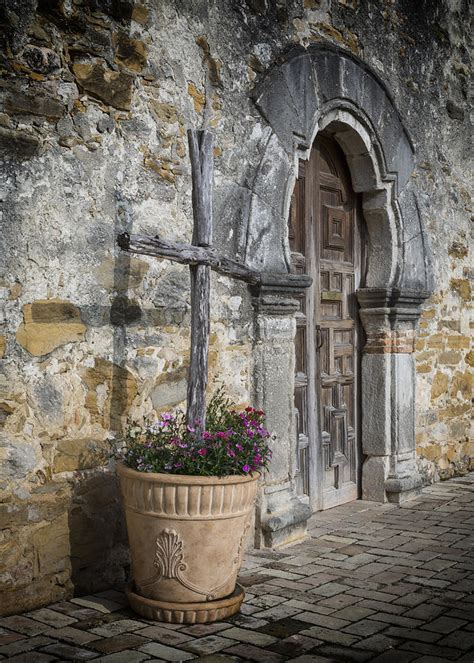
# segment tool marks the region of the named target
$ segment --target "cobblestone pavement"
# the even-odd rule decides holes
[[[114,663],[132,663],[142,661],[184,661],[196,658],[209,662],[250,660],[268,662],[284,661],[326,663],[333,661],[404,663],[474,662],[474,474],[425,488],[422,496],[400,507],[359,501],[314,515],[311,524],[311,539],[281,551],[255,551],[248,555],[240,578],[248,593],[241,614],[225,622],[208,625],[183,626],[162,624],[141,619],[125,607],[123,593],[110,591],[59,603],[18,616],[0,619],[0,658],[23,662],[72,661],[93,660]]]

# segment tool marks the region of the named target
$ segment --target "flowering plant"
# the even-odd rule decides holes
[[[224,396],[221,388],[216,393],[208,404],[206,412],[206,429],[198,432],[200,422],[195,422],[196,428],[186,424],[185,414],[179,410],[175,413],[165,413],[154,423],[147,422],[144,426],[131,425],[126,434],[126,449],[123,457],[125,465],[137,471],[207,476],[223,476],[235,474],[247,474],[267,468],[271,457],[271,451],[268,447],[269,432],[264,428],[264,412],[248,406],[244,411],[238,411],[235,404]]]

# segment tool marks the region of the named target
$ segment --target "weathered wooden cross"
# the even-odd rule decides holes
[[[149,236],[122,234],[118,237],[118,245],[128,252],[164,258],[189,265],[191,276],[191,353],[187,389],[187,423],[201,433],[205,426],[205,398],[208,376],[208,354],[210,323],[210,269],[256,286],[262,282],[262,274],[249,268],[244,264],[218,254],[212,247],[213,134],[208,131],[188,130],[188,138],[192,177],[192,197],[194,224],[192,244],[179,243]]]

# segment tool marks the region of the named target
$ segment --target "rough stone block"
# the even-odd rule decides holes
[[[82,469],[88,469],[102,465],[107,461],[110,453],[110,448],[106,441],[87,439],[67,439],[59,440],[56,446],[56,451],[53,466],[53,472],[57,473]]]
[[[30,472],[34,470],[39,461],[38,451],[37,447],[23,439],[9,436],[4,433],[0,433],[0,458],[2,466],[2,475],[0,478],[0,487],[1,485],[1,480],[12,479],[20,479],[26,476]]]
[[[18,90],[11,93],[7,98],[5,105],[6,111],[11,114],[29,114],[43,116],[53,119],[59,119],[65,113],[65,107],[63,102],[41,92],[31,95]]]
[[[83,340],[87,328],[82,321],[79,308],[67,301],[56,299],[49,300],[38,300],[32,304],[26,304],[23,308],[24,321],[17,330],[16,339],[18,343],[34,356],[40,356],[48,354],[57,348],[68,343],[77,342]]]
[[[83,89],[107,104],[116,108],[126,110],[130,110],[132,98],[133,84],[133,76],[123,72],[119,72],[109,69],[99,61],[94,63],[75,63],[73,66],[73,71],[78,83]]]

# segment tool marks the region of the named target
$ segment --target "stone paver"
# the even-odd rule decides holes
[[[41,609],[0,619],[0,660],[25,662],[94,660],[109,663],[131,663],[151,660],[172,661],[199,659],[206,663],[241,661],[320,663],[340,662],[401,663],[474,663],[474,472],[467,476],[425,488],[422,496],[401,506],[358,501],[314,515],[310,522],[311,539],[283,550],[250,551],[243,566],[241,581],[246,589],[246,601],[240,614],[224,622],[206,625],[174,625],[150,622],[129,611],[122,591],[113,590],[57,603]]]

